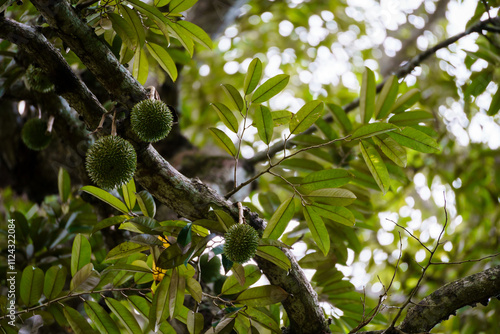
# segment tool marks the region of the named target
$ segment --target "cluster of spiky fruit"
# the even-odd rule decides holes
[[[27,69],[25,75],[26,80],[31,89],[43,93],[47,93],[53,91],[55,87],[53,83],[52,83],[44,70],[31,64]]]
[[[244,263],[254,257],[256,253],[259,241],[259,234],[254,228],[247,224],[235,224],[229,228],[225,235],[224,253],[227,258],[233,262],[240,263]]]
[[[39,151],[47,147],[51,141],[52,135],[47,133],[47,121],[38,118],[34,118],[27,121],[23,127],[21,134],[21,138],[25,145],[29,148],[33,150]]]
[[[132,129],[142,141],[149,142],[155,142],[164,138],[168,135],[172,128],[173,116],[171,111],[165,103],[159,100],[146,99],[136,104],[132,110],[130,118]]]

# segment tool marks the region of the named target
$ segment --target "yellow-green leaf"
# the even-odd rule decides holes
[[[373,115],[375,106],[375,98],[376,92],[375,81],[375,77],[373,71],[367,67],[365,67],[365,71],[363,74],[363,78],[361,87],[360,98],[360,108],[361,118],[363,123],[367,124]]]
[[[420,100],[421,95],[419,90],[415,88],[408,90],[405,94],[404,94],[399,97],[393,105],[390,111],[390,113],[396,114],[404,111],[408,108],[412,106],[417,102]]]
[[[158,63],[165,71],[170,77],[174,82],[177,78],[178,74],[177,69],[175,63],[168,52],[168,51],[159,45],[152,43],[147,43],[146,46],[149,52]]]
[[[23,270],[21,278],[20,287],[20,295],[21,299],[27,306],[31,306],[37,304],[41,296],[44,285],[44,274],[42,270],[38,268],[32,266],[28,266]]]
[[[50,300],[56,298],[63,289],[65,284],[67,272],[66,267],[60,265],[56,265],[58,266],[53,266],[48,269],[45,275],[44,285],[43,292],[47,299]]]
[[[268,107],[261,105],[257,107],[254,115],[254,123],[253,125],[257,128],[258,134],[261,140],[268,145],[271,142],[273,133],[274,125],[272,116],[270,111]]]
[[[142,190],[136,194],[137,200],[143,214],[147,217],[153,218],[155,216],[156,212],[156,206],[153,198],[150,193],[144,190]]]
[[[72,329],[76,334],[95,334],[97,333],[90,325],[84,317],[76,310],[68,306],[64,306],[63,312],[65,317]]]
[[[255,265],[246,265],[244,268],[244,272],[245,282],[243,286],[239,283],[237,278],[234,274],[228,277],[225,281],[223,285],[221,290],[221,294],[228,295],[235,294],[240,292],[246,289],[260,279],[261,275],[260,269]]]
[[[402,126],[417,125],[422,122],[428,122],[434,120],[434,116],[430,113],[425,111],[419,110],[414,111],[409,111],[394,115],[389,119],[389,122],[398,126]]]
[[[349,139],[350,140],[354,140],[367,138],[384,133],[394,131],[398,129],[396,125],[385,123],[371,123],[362,126],[355,131]]]
[[[278,303],[284,300],[288,297],[288,293],[279,286],[271,285],[266,285],[248,289],[241,293],[236,300],[237,303],[242,304],[249,306],[263,306]]]
[[[144,49],[140,48],[137,48],[134,55],[133,72],[133,76],[143,85],[145,84],[148,77],[149,71],[149,67],[146,54],[145,55]]]
[[[348,209],[344,207],[327,205],[322,204],[318,203],[314,203],[310,206],[321,216],[330,219],[338,223],[348,226],[353,226],[355,223],[355,218],[352,212]]]
[[[173,268],[172,273],[170,280],[169,290],[168,294],[169,304],[169,313],[171,319],[175,318],[179,313],[183,305],[184,298],[185,282],[185,277],[181,276],[177,268]]]
[[[137,34],[134,26],[130,20],[128,22],[123,18],[119,15],[114,13],[108,13],[108,16],[112,23],[113,28],[123,41],[130,49],[135,50],[139,43]],[[129,15],[126,12],[125,15]]]
[[[237,153],[236,148],[234,144],[231,140],[222,130],[213,127],[209,128],[209,129],[216,140],[216,143],[227,152],[234,157],[235,157]]]
[[[202,313],[194,313],[196,312],[189,310],[187,316],[187,327],[189,334],[200,334],[204,327],[204,318]]]
[[[331,112],[335,121],[336,122],[340,124],[344,131],[344,133],[350,133],[352,129],[352,124],[347,116],[346,111],[345,113],[344,109],[339,106],[334,104],[328,103],[327,105]]]
[[[86,237],[83,236],[79,233],[75,238],[73,242],[71,260],[71,273],[73,277],[79,269],[80,270],[86,264],[90,263],[91,255],[91,247],[89,242]]]
[[[385,155],[400,167],[406,167],[407,161],[407,156],[405,148],[403,147],[393,139],[388,136],[382,139],[376,136],[372,137],[372,138],[375,143],[382,151]]]
[[[194,299],[199,303],[201,303],[202,299],[202,292],[203,294],[202,288],[200,284],[197,280],[192,277],[188,277],[187,279],[186,277],[186,287],[189,292]]]
[[[335,188],[326,188],[322,189],[315,190],[305,196],[315,202],[323,203],[336,206],[346,206],[352,204],[357,197],[350,191],[345,189]]]
[[[314,172],[308,175],[300,182],[300,186],[304,189],[310,191],[323,188],[334,188],[342,186],[348,183],[353,176],[346,170],[342,169],[325,169],[325,170]]]
[[[106,257],[106,260],[112,260],[130,256],[130,255],[149,249],[149,247],[131,242],[124,242],[115,247],[110,251],[108,253]]]
[[[93,290],[99,283],[100,277],[99,273],[93,269],[93,263],[89,263],[84,266],[75,274],[70,283],[70,290],[73,292],[85,292]]]
[[[222,87],[224,91],[228,97],[232,105],[235,109],[239,111],[243,111],[244,107],[244,102],[240,94],[237,89],[233,86],[229,84],[223,84]]]
[[[189,35],[199,44],[204,46],[209,49],[212,49],[212,41],[209,36],[203,29],[191,22],[183,20],[179,20],[181,21],[177,21],[177,24],[183,28],[186,32]]]
[[[305,206],[303,209],[303,213],[310,231],[311,231],[314,240],[316,244],[325,256],[328,254],[330,247],[330,238],[328,232],[322,219],[319,214],[317,214],[311,206]]]
[[[390,178],[388,173],[387,168],[380,155],[374,146],[368,142],[364,141],[360,141],[359,146],[363,157],[367,166],[379,187],[385,195],[390,186]]]
[[[136,188],[135,183],[133,178],[126,184],[122,185],[122,190],[123,196],[125,203],[129,209],[129,210],[133,210],[134,207],[136,203],[136,197],[135,192],[136,194]]]
[[[377,99],[375,107],[375,115],[376,119],[381,119],[385,118],[388,114],[393,105],[396,100],[398,92],[399,87],[398,78],[393,75],[388,78],[383,87]]]
[[[68,200],[70,193],[71,187],[71,183],[70,178],[68,173],[64,168],[60,167],[58,175],[58,185],[59,195],[62,202],[66,202]]]
[[[154,293],[153,298],[149,312],[148,320],[149,320],[151,328],[156,332],[157,332],[161,323],[165,321],[168,316],[169,312],[168,291],[169,293],[170,280],[169,276],[165,276],[161,282],[158,285]]]
[[[321,116],[324,108],[324,103],[320,101],[312,101],[305,104],[297,113],[293,115],[291,120],[289,124],[290,134],[298,134],[306,130],[315,123],[317,119]]]
[[[295,210],[294,200],[293,196],[287,200],[280,205],[271,218],[268,223],[263,233],[263,238],[277,239],[281,236],[289,222],[292,218],[294,214]]]
[[[136,50],[137,48],[141,49],[144,44],[146,35],[145,34],[145,30],[143,26],[140,18],[136,11],[126,6],[120,5],[118,7],[121,14],[123,18],[127,23],[128,29],[123,26],[127,35],[132,32],[130,39],[132,44],[131,49]],[[116,16],[112,19],[112,23],[120,21],[116,20]]]
[[[85,311],[94,324],[101,333],[118,334],[122,333],[120,331],[105,309],[96,302],[87,300],[84,304]]]
[[[256,89],[252,96],[252,103],[261,103],[266,101],[276,95],[284,89],[288,83],[289,79],[289,75],[284,74],[280,74],[269,79]]]
[[[420,131],[410,127],[406,127],[399,131],[395,131],[387,134],[391,137],[397,142],[402,145],[421,152],[426,153],[435,153],[440,151],[440,147],[435,140],[424,133]]]
[[[112,298],[106,298],[105,300],[106,304],[110,309],[113,313],[119,320],[125,328],[130,334],[140,333],[143,331],[132,313],[121,303],[117,300]]]
[[[276,247],[272,246],[259,246],[257,250],[256,255],[261,257],[273,263],[279,267],[285,270],[289,270],[291,267],[291,263],[289,259],[284,252],[280,249]]]
[[[229,108],[225,105],[221,103],[212,103],[211,105],[218,115],[221,120],[229,129],[235,133],[238,133],[238,122],[236,118]]]
[[[243,90],[246,96],[252,93],[253,91],[257,86],[261,78],[262,74],[262,64],[259,58],[254,58],[249,65],[244,81],[244,86]]]
[[[128,213],[128,209],[126,205],[124,203],[114,196],[110,194],[104,190],[96,187],[94,186],[85,186],[81,188],[81,190],[94,196],[118,210],[124,213]]]

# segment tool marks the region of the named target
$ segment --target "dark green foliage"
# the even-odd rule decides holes
[[[31,89],[43,93],[47,93],[53,91],[55,87],[48,77],[46,73],[40,68],[36,67],[32,64],[27,68],[25,76],[28,83]]]
[[[224,246],[224,253],[229,260],[239,263],[244,263],[251,259],[255,255],[258,246],[259,238],[258,232],[253,228],[246,224],[236,224],[231,226],[225,235],[226,242]]]
[[[47,147],[51,141],[52,135],[50,134],[46,134],[47,128],[47,121],[41,119],[35,118],[27,121],[24,126],[21,133],[21,137],[25,145],[30,149],[38,151],[43,149]]]
[[[163,101],[146,99],[136,104],[132,110],[131,117],[131,124],[133,130],[141,140],[148,142],[156,142],[166,137],[169,133],[171,131],[173,119],[172,113],[168,107]]]
[[[107,136],[100,139],[90,147],[87,153],[86,164],[87,171],[91,179],[100,187],[106,189],[111,189],[121,185],[127,182],[133,177],[137,163],[137,157],[133,146],[123,138],[115,136]]]

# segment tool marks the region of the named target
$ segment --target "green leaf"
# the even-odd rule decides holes
[[[66,268],[61,265],[56,265],[58,266],[53,266],[48,269],[45,275],[45,279],[43,288],[43,292],[47,299],[50,300],[55,299],[60,293],[63,289],[65,284],[67,272]]]
[[[313,201],[330,205],[339,206],[346,206],[352,204],[357,197],[350,191],[345,189],[335,188],[327,188],[323,189],[319,189],[313,191],[309,194],[305,196]]]
[[[396,100],[399,88],[398,78],[393,75],[388,78],[383,87],[377,99],[375,107],[375,115],[376,119],[382,119],[386,117],[391,109],[393,105]]]
[[[65,317],[70,325],[73,331],[77,334],[95,334],[97,333],[90,325],[84,317],[76,310],[68,306],[64,306],[63,312]]]
[[[264,102],[268,100],[279,93],[285,88],[288,83],[289,79],[289,75],[284,74],[280,74],[269,79],[256,89],[252,96],[252,103],[260,103]]]
[[[294,198],[293,196],[281,204],[272,216],[267,225],[263,233],[262,237],[267,238],[278,239],[282,235],[286,228],[289,222],[293,217],[295,210]]]
[[[148,77],[149,71],[149,66],[146,54],[145,55],[144,49],[140,48],[137,48],[134,55],[133,70],[132,75],[133,73],[134,79],[135,78],[143,85],[145,84]]]
[[[202,313],[194,313],[196,312],[190,310],[187,315],[187,327],[189,334],[200,334],[202,331],[204,327],[204,318]]]
[[[244,268],[244,272],[245,282],[243,286],[239,283],[237,278],[234,274],[230,276],[225,280],[221,290],[221,294],[225,295],[229,295],[238,293],[246,289],[260,279],[261,275],[260,269],[255,265],[246,265]]]
[[[92,321],[92,322],[101,333],[108,334],[106,333],[112,334],[117,333],[115,334],[120,334],[120,331],[114,322],[108,314],[105,309],[96,302],[88,300],[84,302],[84,307],[87,314]]]
[[[183,28],[187,34],[193,38],[197,43],[209,49],[212,49],[212,41],[208,34],[201,28],[193,23],[188,21],[182,20],[178,21],[177,20],[177,24]]]
[[[355,223],[355,218],[352,212],[348,209],[343,207],[326,205],[318,203],[313,203],[311,206],[314,210],[317,213],[322,217],[330,219],[338,223],[348,226],[353,226]]]
[[[363,74],[363,78],[361,87],[360,98],[360,108],[361,118],[363,123],[367,124],[373,115],[374,111],[375,103],[376,88],[375,83],[375,77],[373,71],[367,67],[365,67],[365,71]]]
[[[398,114],[393,115],[389,120],[389,122],[398,126],[402,126],[417,125],[422,122],[426,122],[434,120],[434,116],[430,113],[420,110],[415,111],[409,111]]]
[[[113,260],[125,257],[127,257],[133,254],[149,249],[149,247],[147,246],[142,245],[130,242],[124,242],[115,247],[110,251],[109,252],[106,257],[106,260]]]
[[[288,124],[291,120],[293,113],[289,111],[285,110],[280,110],[276,111],[272,111],[271,113],[273,122],[274,122],[275,126],[279,126]]]
[[[123,196],[125,203],[131,212],[136,204],[136,197],[135,192],[136,194],[136,188],[135,183],[133,177],[127,184],[123,185],[122,186],[122,190]]]
[[[272,315],[268,309],[264,308],[259,308],[249,307],[245,312],[246,316],[247,314],[252,321],[252,322],[256,322],[265,328],[270,330],[274,333],[281,333],[281,330],[276,320]],[[253,330],[256,327],[251,327],[253,328],[251,334],[254,334]],[[256,333],[259,334],[258,330]]]
[[[109,271],[115,270],[131,272],[144,273],[150,273],[152,272],[150,268],[143,261],[144,265],[137,265],[142,263],[138,260],[137,260],[132,263],[136,263],[136,265],[133,264],[119,263],[112,265],[105,269],[102,273],[103,275]]]
[[[146,46],[149,52],[158,63],[174,82],[177,79],[178,73],[174,60],[171,57],[167,50],[159,45],[153,43],[147,42]]]
[[[87,238],[79,234],[75,238],[73,242],[71,260],[71,273],[73,277],[79,269],[80,270],[84,265],[90,263],[91,254],[92,253],[90,244]]]
[[[312,101],[305,104],[297,113],[293,115],[291,120],[289,124],[290,134],[297,134],[301,133],[306,130],[315,123],[317,119],[321,116],[324,108],[324,103],[320,101]]]
[[[300,182],[300,186],[304,189],[310,191],[323,188],[334,188],[342,186],[348,183],[352,177],[347,170],[341,169],[325,169],[325,170],[314,172],[308,175]]]
[[[182,276],[180,276],[177,268],[173,268],[172,273],[170,280],[169,290],[168,294],[169,304],[169,313],[171,319],[175,318],[179,313],[183,305],[184,298],[185,282],[185,278]]]
[[[249,306],[263,306],[278,303],[284,300],[288,297],[288,293],[284,290],[278,286],[272,285],[266,285],[248,289],[241,293],[236,300],[237,303],[242,304]]]
[[[188,277],[187,279],[186,277],[186,288],[190,294],[198,303],[202,303],[203,293],[202,288],[200,284],[197,280],[192,277]]]
[[[424,133],[420,131],[410,127],[406,127],[399,131],[395,131],[387,134],[391,137],[397,142],[402,145],[421,152],[426,153],[435,153],[440,151],[440,147],[435,140]]]
[[[149,301],[144,297],[137,295],[132,295],[127,297],[127,299],[132,308],[136,310],[138,314],[142,315],[143,317],[148,318],[149,313],[151,305]]]
[[[93,269],[93,264],[89,263],[80,269],[74,276],[70,283],[70,290],[73,292],[87,292],[91,291],[99,284],[100,280],[100,276],[98,272]]]
[[[291,267],[291,263],[289,259],[284,252],[280,249],[276,247],[272,246],[259,246],[257,250],[256,255],[261,257],[273,263],[279,267],[285,270],[289,270]]]
[[[105,299],[106,304],[117,318],[118,318],[121,323],[130,334],[141,333],[143,332],[140,326],[132,313],[121,303],[115,299],[109,297]]]
[[[328,103],[327,105],[331,112],[336,123],[339,123],[345,133],[350,133],[352,129],[352,125],[344,109],[339,106],[334,104]]]
[[[156,207],[154,199],[150,193],[145,190],[142,190],[136,194],[137,200],[143,214],[148,217],[153,218],[155,218],[154,217],[156,213]]]
[[[128,21],[123,18],[119,15],[114,13],[108,13],[108,18],[111,20],[113,29],[120,37],[129,49],[135,50],[139,43],[138,35],[135,30],[135,26],[133,25],[132,21]],[[125,13],[124,16],[129,14]]]
[[[58,186],[59,194],[60,198],[63,203],[67,201],[69,197],[71,189],[71,183],[70,178],[68,173],[64,168],[60,167],[58,175]]]
[[[81,190],[94,196],[113,207],[119,211],[123,213],[128,213],[129,210],[125,204],[117,198],[104,190],[96,187],[94,186],[85,186],[81,188]]]
[[[162,226],[155,220],[155,219],[143,216],[140,216],[129,219],[128,222],[132,223],[140,232],[148,234],[162,234],[156,230]]]
[[[192,223],[188,223],[187,225],[183,227],[179,233],[177,240],[178,243],[183,247],[184,247],[190,243],[191,243],[192,237],[192,231],[191,226],[192,228]]]
[[[270,109],[265,106],[261,105],[257,107],[254,115],[254,126],[258,129],[258,134],[261,140],[268,145],[271,142],[273,133],[274,125],[273,120]]]
[[[487,115],[492,116],[496,115],[500,109],[500,87],[499,87],[494,95],[493,95],[491,103],[489,108],[487,112]]]
[[[387,168],[381,157],[376,149],[373,145],[366,141],[360,141],[359,146],[363,157],[367,166],[379,187],[385,195],[390,186],[390,178],[388,173]]]
[[[194,43],[192,37],[191,39],[192,34],[184,27],[176,22],[172,22],[168,19],[162,23],[166,24],[167,28],[171,35],[175,37],[188,52],[191,57],[193,56],[194,48]],[[178,22],[184,22],[183,20]]]
[[[94,226],[91,233],[92,234],[102,229],[118,224],[125,222],[126,220],[130,218],[129,216],[125,215],[118,215],[120,216],[115,216],[107,218],[101,221],[95,225]]]
[[[168,315],[169,311],[169,304],[167,299],[168,297],[169,285],[170,281],[168,276],[165,276],[158,286],[154,294],[150,310],[149,311],[149,317],[150,325],[155,332],[157,332],[160,324],[165,321]]]
[[[328,232],[322,219],[319,214],[316,213],[313,208],[309,206],[305,206],[303,209],[303,213],[310,231],[311,231],[314,240],[316,244],[325,256],[328,254],[330,247],[330,238]]]
[[[231,103],[234,108],[239,111],[243,111],[244,107],[244,102],[240,94],[237,89],[233,86],[229,84],[223,84],[222,87],[224,91],[230,100]]]
[[[134,37],[131,37],[131,41],[134,45],[130,48],[134,50],[141,49],[145,42],[145,30],[143,26],[140,18],[136,11],[126,6],[120,5],[118,7],[121,14],[126,22],[128,23],[127,26],[132,28]]]
[[[243,90],[246,96],[252,93],[253,91],[257,86],[261,78],[262,74],[262,64],[259,58],[254,58],[249,65],[244,81],[244,86]]]
[[[236,118],[229,108],[225,105],[221,103],[212,103],[211,105],[218,115],[221,120],[229,129],[235,133],[238,133],[238,122]]]
[[[314,160],[301,158],[302,159],[295,158],[291,158],[283,161],[279,164],[279,167],[284,168],[295,170],[312,171],[319,171],[324,169],[324,167],[320,164]]]
[[[371,123],[362,126],[355,131],[349,139],[350,140],[354,140],[367,138],[384,133],[392,131],[399,129],[395,125],[386,123]]]
[[[20,295],[21,299],[28,307],[37,304],[42,294],[44,283],[44,274],[42,270],[38,268],[31,266],[27,266],[23,271],[20,284]]]
[[[193,6],[197,1],[198,0],[173,0],[167,2],[168,4],[168,11],[171,13],[179,13],[185,11]],[[155,5],[159,7],[160,7],[164,5],[157,5],[159,4]]]
[[[372,137],[372,138],[375,143],[382,151],[385,155],[400,167],[406,167],[407,161],[407,156],[405,148],[403,147],[393,139],[388,136],[382,139],[376,136]]]
[[[217,218],[220,223],[224,228],[225,231],[227,231],[230,227],[236,223],[234,219],[226,212],[222,210],[214,210],[215,215],[216,213]]]
[[[235,157],[237,153],[236,148],[234,144],[231,140],[222,130],[212,127],[209,128],[209,129],[216,140],[216,143],[227,152],[232,156]]]
[[[390,111],[390,113],[392,113],[396,114],[404,111],[408,108],[412,106],[417,102],[420,100],[421,95],[419,90],[415,88],[413,88],[408,91],[397,99],[397,100],[393,105]]]

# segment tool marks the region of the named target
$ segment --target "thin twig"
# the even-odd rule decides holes
[[[407,233],[413,238],[419,242],[421,246],[425,248],[428,252],[432,252],[431,251],[426,245],[421,242],[421,240],[414,235],[408,230],[404,227],[400,225],[394,221],[390,219],[386,218],[386,220],[391,222],[397,226],[402,229]]]
[[[461,261],[449,262],[433,262],[430,264],[435,265],[455,265],[474,262],[479,262],[484,260],[487,259],[499,256],[500,255],[500,251],[499,253],[494,254],[482,257],[482,258],[466,260]]]

